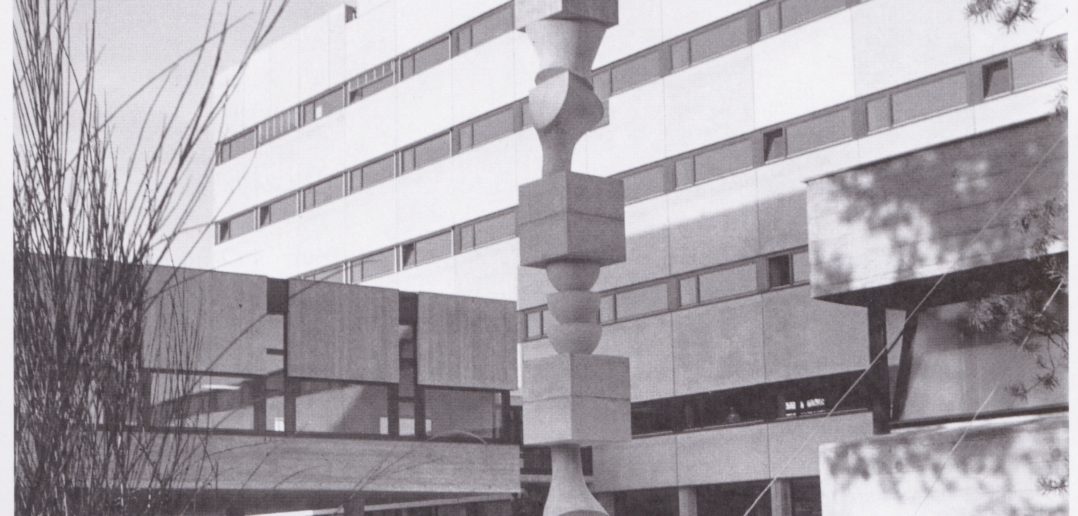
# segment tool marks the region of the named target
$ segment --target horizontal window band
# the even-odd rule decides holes
[[[660,315],[808,285],[807,266],[807,256],[807,245],[778,252],[774,252],[663,277],[600,291],[599,323],[604,326],[652,317]],[[715,277],[720,274],[739,270],[750,266],[754,268],[749,279],[751,286],[726,295],[704,298],[700,285],[705,277]],[[546,304],[518,311],[518,336],[521,342],[537,341],[548,337],[546,324],[550,313]],[[654,306],[631,312],[626,316],[620,315],[619,297],[651,289],[665,286],[665,291],[655,297],[656,302]],[[778,278],[773,273],[773,267],[784,269]],[[692,295],[686,301],[686,281]]]
[[[216,163],[221,164],[249,151],[260,145],[315,121],[335,111],[409,78],[427,69],[459,55],[499,36],[513,31],[513,7],[511,1],[475,17],[461,25],[437,36],[426,42],[319,93],[223,140],[218,145]],[[479,41],[466,46],[450,45],[451,35],[465,31],[470,34],[477,25],[485,31]],[[256,133],[260,136],[248,146],[245,142],[238,152],[232,152],[231,144]],[[318,103],[331,96],[339,98],[340,106],[335,106],[331,109],[319,110]],[[299,119],[281,126],[279,119],[283,116],[290,119],[292,111],[299,112]],[[439,56],[429,53],[432,49],[444,43],[446,55]]]
[[[621,93],[743,47],[750,45],[760,39],[759,12],[773,6],[803,2],[803,0],[773,0],[726,17],[603,66],[593,72],[593,77],[598,83],[597,92],[604,99],[616,93]],[[380,84],[374,93],[424,71],[417,69],[416,58],[440,45],[445,45],[446,58],[425,66],[424,70],[447,60],[506,33],[512,32],[512,3],[509,2],[478,16],[447,33],[441,34],[417,47],[359,74],[271,117],[222,141],[219,146],[226,146],[245,137],[249,131],[258,130],[261,135],[264,125],[293,110],[303,110],[327,96],[338,92],[346,106],[369,96],[363,89],[372,84]],[[239,152],[231,152],[230,146],[225,159],[218,157],[217,163],[221,164],[279,136],[299,128],[327,114],[305,116],[285,131],[277,130],[272,138],[264,140],[260,138],[251,145],[243,144]],[[782,32],[839,12],[842,8],[824,5],[825,9],[793,25],[780,27]],[[478,42],[473,42],[471,32],[481,26],[487,30]],[[490,21],[498,21],[509,26],[491,29]],[[633,66],[646,59],[656,60],[649,66]],[[610,82],[614,73],[625,78],[617,84]],[[387,77],[392,77],[392,84],[382,85],[378,82]],[[741,24],[745,29],[739,33],[728,32]],[[845,0],[849,9],[860,0]],[[678,57],[682,48],[686,54],[683,61]]]
[[[694,162],[704,156],[757,139],[759,135],[774,131],[776,126],[771,126],[746,135],[741,135],[638,167],[612,176],[628,181],[641,174],[654,174],[657,169],[669,177],[661,181],[651,181],[650,185],[659,185],[652,191],[638,191],[635,197],[627,197],[626,205],[672,192],[688,186],[692,186],[756,168],[756,164],[727,173],[717,174],[713,177],[704,177],[698,172],[691,176],[691,181],[682,187],[674,177],[678,162],[689,160]],[[956,70],[948,70],[879,92],[873,93],[835,107],[828,108],[776,125],[779,129],[817,118],[821,118],[845,109],[867,109],[870,104],[880,99],[889,99],[891,95],[952,75]],[[1037,44],[1017,49],[961,67],[971,73],[975,71],[979,74],[980,67],[998,60],[1025,56],[1030,53],[1039,52]],[[310,276],[322,271],[344,267],[348,264],[383,253],[389,252],[405,244],[397,244],[388,248],[303,274],[298,277]],[[457,232],[452,255],[460,254],[482,246],[462,246],[462,240]],[[490,218],[494,218],[514,210],[515,208],[470,221],[439,232],[465,227]],[[854,139],[881,133],[896,126],[892,124],[872,131],[854,132]],[[851,140],[845,139],[838,142],[827,143],[817,148],[804,151],[790,158],[803,156]],[[1059,80],[1055,75],[1047,79],[1023,88],[1014,88],[1008,93],[1015,93]],[[950,108],[918,120],[920,121],[944,114],[958,108]],[[511,238],[516,235],[507,235],[484,244],[489,245]],[[395,266],[392,270],[383,270],[378,276],[394,273],[401,270]],[[1008,96],[1006,92],[985,100],[991,101]],[[474,119],[479,120],[489,115],[489,113]],[[373,162],[385,160],[384,155]],[[852,115],[851,119],[856,123],[857,117]],[[490,113],[495,113],[505,108],[500,108]],[[217,234],[222,232],[219,226]]]
[[[859,377],[860,370],[841,373],[762,383],[648,400],[631,402],[632,436],[636,438],[785,422],[824,417],[832,410],[837,414],[845,414],[869,412],[871,407],[870,392],[867,384],[859,384],[846,398],[842,396]]]
[[[943,114],[970,106],[972,99],[967,95],[953,98],[967,100],[953,105],[943,104],[936,110],[912,120],[894,120],[891,115],[874,115],[883,100],[889,102],[893,96],[913,92],[951,81],[954,87],[963,83],[952,81],[956,77],[966,76],[965,82],[972,88],[981,88],[981,68],[1004,59],[1008,60],[1044,51],[1041,46],[1034,44],[921,78],[777,124],[612,175],[627,181],[627,204],[686,187],[749,170],[778,160],[799,156]],[[281,202],[279,198],[272,203],[239,214],[217,224],[216,241],[220,243],[254,231],[280,219],[268,220],[256,215],[268,206]],[[811,127],[815,123],[831,131],[835,138],[818,140],[788,152],[789,143],[786,131],[790,128]],[[450,130],[454,155],[475,147],[460,148],[459,137],[461,130],[486,121],[508,110],[526,111],[527,98],[478,116]],[[431,142],[430,138],[351,168],[335,177],[321,180],[290,195],[299,195],[311,188],[384,162],[389,158]],[[1038,82],[999,93],[981,101],[990,101],[1033,87],[1057,80],[1059,75],[1049,75]],[[339,187],[340,193],[332,201],[365,188],[357,188],[353,178],[350,186],[345,178]],[[520,112],[510,131],[494,139],[520,132],[528,126]],[[653,179],[637,182],[635,176],[644,174],[656,175]],[[700,163],[711,154],[716,155],[706,167]],[[726,163],[735,163],[729,170],[715,169]],[[840,120],[840,126],[826,125],[828,120]],[[806,137],[819,138],[808,131]],[[230,228],[232,220],[240,223]],[[288,213],[287,218],[299,213]]]

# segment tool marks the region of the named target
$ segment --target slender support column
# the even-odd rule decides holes
[[[772,516],[792,516],[792,498],[789,479],[779,478],[773,484],[771,490],[771,512]]]
[[[625,261],[624,191],[620,181],[571,171],[572,153],[578,141],[602,119],[604,109],[591,84],[591,67],[606,28],[617,24],[617,0],[514,0],[515,26],[526,31],[539,57],[540,70],[536,76],[536,87],[529,93],[529,111],[542,148],[542,179],[522,186],[517,216],[522,266],[544,269],[556,292],[548,296],[548,305],[557,323],[550,328],[550,341],[559,356],[525,363],[524,444],[551,446],[553,465],[551,485],[543,516],[607,514],[584,483],[579,446],[629,439],[628,362],[620,357],[587,356],[599,345],[601,330],[598,320],[599,296],[591,291],[602,266]]]
[[[679,511],[678,516],[697,516],[698,514],[696,488],[692,486],[683,486],[678,488],[678,495]]]
[[[866,380],[871,398],[873,417],[874,434],[888,434],[890,430],[891,405],[887,354],[883,353],[871,370]],[[873,301],[868,308],[869,360],[873,360],[885,350],[887,345],[886,316],[885,307],[877,301]]]
[[[913,355],[913,348],[917,331],[918,315],[907,311],[906,315],[908,319],[903,329],[902,342],[892,407],[891,421],[901,420],[904,416],[904,410],[909,390],[909,384],[912,367]]]

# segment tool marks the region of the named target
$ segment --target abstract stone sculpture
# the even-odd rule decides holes
[[[570,170],[573,151],[578,141],[602,119],[603,106],[591,87],[591,67],[605,30],[618,22],[617,0],[515,0],[515,26],[529,34],[541,62],[535,85],[529,96],[529,110],[543,150],[542,179],[522,186],[517,218],[522,266],[545,269],[556,292],[548,296],[548,306],[556,321],[547,332],[558,355],[524,363],[524,444],[551,446],[553,472],[543,516],[584,515],[607,515],[584,483],[579,446],[624,441],[630,439],[629,362],[625,357],[590,355],[600,341],[599,296],[590,291],[598,278],[600,267],[625,260],[624,195],[621,180],[580,174]]]

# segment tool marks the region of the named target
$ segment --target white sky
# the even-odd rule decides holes
[[[97,83],[98,94],[110,111],[115,110],[142,86],[178,58],[200,44],[212,16],[214,33],[220,29],[227,8],[232,20],[248,15],[229,32],[222,54],[222,65],[225,70],[239,63],[265,2],[261,0],[79,0],[74,0],[76,7],[76,26],[72,31],[79,31],[77,41],[85,41],[93,9],[98,10],[96,23],[98,60]],[[160,78],[117,113],[112,126],[119,157],[130,156],[140,125],[151,109],[157,90],[163,87],[164,91],[151,117],[150,131],[162,127],[166,116],[174,110],[164,108],[174,106],[194,59],[187,59],[184,67],[178,67],[167,83]],[[272,43],[336,6],[352,2],[348,0],[290,0],[280,20],[264,44]],[[182,254],[194,246],[196,252],[183,264],[194,267],[208,266],[207,251],[212,244],[213,232],[207,232],[199,243],[194,239],[200,232],[188,232],[174,247],[174,252]],[[189,198],[194,179],[209,166],[217,134],[215,130],[206,137],[193,160],[185,195]],[[188,224],[209,222],[211,215],[208,203],[202,203]],[[85,55],[85,49],[76,48],[76,53]],[[272,0],[275,7],[281,0]]]

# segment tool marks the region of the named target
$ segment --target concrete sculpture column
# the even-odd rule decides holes
[[[599,295],[591,291],[602,266],[625,261],[624,190],[620,180],[586,175],[569,170],[575,144],[602,119],[603,106],[591,87],[591,67],[605,30],[618,22],[617,0],[515,0],[515,26],[528,34],[538,54],[540,65],[535,88],[529,93],[529,110],[543,150],[542,179],[522,186],[517,217],[522,266],[545,269],[556,292],[548,296],[548,306],[556,321],[547,332],[558,355],[524,363],[524,444],[550,446],[553,466],[551,485],[543,516],[607,514],[585,485],[580,454],[580,446],[630,440],[629,363],[625,357],[590,355],[600,341]]]

